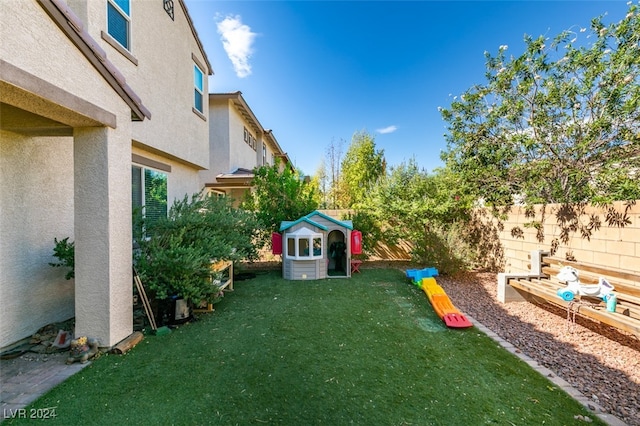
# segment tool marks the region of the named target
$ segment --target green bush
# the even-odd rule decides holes
[[[167,218],[162,218],[145,228],[146,237],[139,240],[139,249],[134,252],[134,262],[143,282],[148,285],[154,297],[161,300],[174,296],[179,296],[198,304],[201,300],[214,301],[219,290],[211,284],[211,262],[218,260],[256,260],[258,255],[254,242],[257,229],[257,220],[252,213],[233,208],[230,201],[226,198],[196,194],[190,198],[186,197],[174,203],[169,212]]]
[[[61,240],[54,239],[55,244],[53,252],[54,257],[56,257],[60,260],[57,262],[50,262],[49,265],[56,267],[66,267],[70,270],[66,273],[65,278],[69,280],[75,277],[75,253],[74,242],[69,242],[69,236]]]
[[[367,211],[362,210],[358,210],[352,213],[348,213],[341,218],[343,220],[352,220],[354,230],[359,230],[362,234],[362,254],[354,256],[358,258],[367,259],[372,254],[376,244],[380,241],[385,241],[385,235],[379,223],[373,214]]]
[[[440,224],[431,226],[428,230],[418,234],[413,234],[416,239],[412,240],[412,260],[418,263],[436,267],[440,273],[447,274],[451,274],[461,270],[467,270],[476,266],[476,251],[472,242],[470,242],[469,234],[470,230],[466,222],[460,221],[449,224]]]
[[[253,189],[247,193],[241,207],[249,211],[253,212],[260,222],[259,231],[256,236],[260,246],[265,247],[269,244],[272,233],[278,231],[282,221],[295,220],[318,209],[317,193],[314,186],[308,183],[301,175],[299,171],[292,170],[287,165],[281,172],[279,159],[275,164],[258,167],[253,170],[254,177],[251,183]]]

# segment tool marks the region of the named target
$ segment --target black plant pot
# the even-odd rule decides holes
[[[185,299],[175,296],[170,298],[161,300],[152,300],[152,307],[154,314],[157,327],[183,324],[192,320],[193,320],[193,310],[191,305]]]
[[[192,318],[192,310],[191,306],[188,301],[180,297],[173,297],[172,300],[172,308],[170,314],[170,324],[173,325],[182,324],[191,320]]]

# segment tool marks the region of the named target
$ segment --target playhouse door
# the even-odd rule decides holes
[[[346,240],[344,233],[339,230],[334,230],[329,233],[327,241],[328,250],[327,255],[328,255],[327,274],[329,276],[349,276],[348,260],[348,256]]]

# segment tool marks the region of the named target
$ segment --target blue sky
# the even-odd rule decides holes
[[[343,151],[347,150],[353,133],[364,130],[374,136],[377,148],[383,150],[388,164],[392,166],[414,158],[421,167],[429,170],[441,166],[440,153],[446,146],[444,135],[446,130],[437,107],[448,107],[454,97],[476,84],[485,82],[485,51],[496,54],[500,45],[507,45],[509,54],[522,54],[524,35],[553,37],[564,30],[588,27],[592,18],[606,13],[605,22],[616,22],[623,18],[629,7],[624,1],[243,1],[184,0],[215,72],[209,79],[209,92],[241,92],[263,127],[272,130],[280,145],[294,163],[307,174],[315,174],[330,144],[343,142]]]

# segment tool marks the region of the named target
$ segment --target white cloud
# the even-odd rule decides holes
[[[386,134],[395,132],[397,130],[397,126],[393,125],[391,125],[384,128],[376,129],[376,133],[377,132],[381,134]]]
[[[251,31],[250,27],[242,23],[240,16],[228,16],[217,22],[217,30],[221,37],[224,49],[232,63],[236,74],[240,78],[244,78],[252,73],[251,66],[249,60],[253,51],[253,43],[257,34]]]

